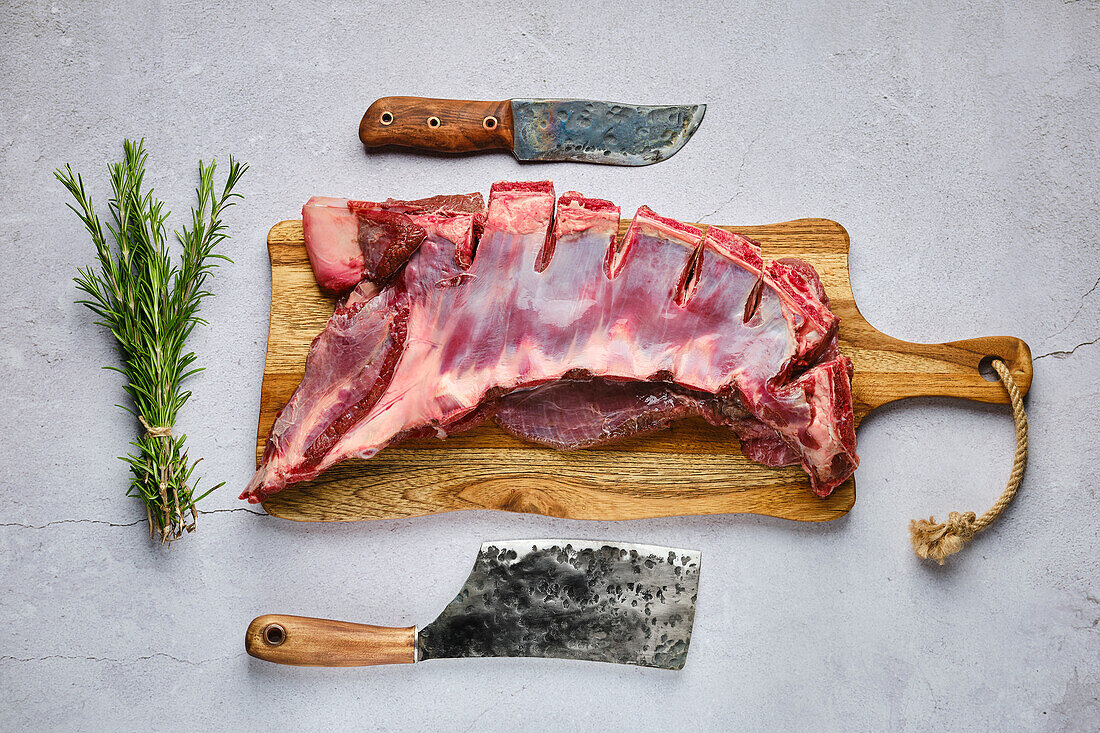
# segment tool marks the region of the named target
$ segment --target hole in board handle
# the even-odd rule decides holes
[[[380,119],[380,123],[384,126],[388,126],[393,123],[394,120],[393,116],[390,112],[386,111],[381,114]]]
[[[993,382],[999,382],[999,376],[992,366],[992,362],[996,359],[1000,360],[1000,357],[992,356],[986,356],[980,360],[978,367],[979,372],[986,381]]]
[[[262,636],[266,644],[273,647],[278,646],[285,642],[286,638],[286,631],[281,625],[273,623],[266,626],[262,632]]]
[[[438,117],[432,116],[427,119],[427,123],[429,127],[434,128],[438,128],[441,123]]]
[[[498,124],[498,119],[494,116],[486,116],[483,121],[483,127],[487,130],[494,130]]]

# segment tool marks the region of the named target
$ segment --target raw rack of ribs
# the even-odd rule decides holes
[[[349,293],[311,345],[302,382],[276,419],[259,468],[241,496],[255,503],[291,484],[315,477],[333,464],[354,457],[367,459],[400,440],[434,434],[441,438],[493,418],[511,434],[561,449],[587,447],[667,426],[671,420],[693,415],[732,429],[747,457],[770,466],[801,464],[817,494],[825,497],[857,468],[849,360],[838,351],[837,324],[815,270],[801,259],[763,262],[756,242],[718,228],[702,230],[639,208],[624,238],[618,239],[619,207],[569,191],[556,201],[551,182],[494,183],[486,210],[479,194],[376,203],[314,197],[303,209],[305,240],[318,282],[329,291]]]

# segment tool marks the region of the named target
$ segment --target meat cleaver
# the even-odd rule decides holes
[[[653,164],[671,157],[686,144],[703,119],[706,105],[662,106],[634,105],[590,100],[516,99],[494,102],[404,97],[384,97],[371,104],[360,123],[359,136],[365,147],[398,146],[448,153],[463,153],[496,149],[510,149],[520,161],[568,161],[634,166]]]
[[[572,540],[516,540],[483,544],[470,574],[460,592],[433,622],[424,627],[383,627],[288,615],[262,615],[252,621],[246,633],[246,650],[252,656],[272,662],[305,666],[354,666],[411,663],[440,658],[495,657],[547,657],[619,663],[680,670],[686,661],[694,617],[701,553],[657,546]]]

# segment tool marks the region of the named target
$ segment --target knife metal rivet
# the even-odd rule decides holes
[[[434,128],[438,128],[441,123],[438,117],[432,116],[427,119],[427,123],[429,127]]]
[[[392,114],[388,111],[382,113],[380,117],[380,123],[384,126],[391,125],[394,119]]]
[[[286,639],[286,631],[281,625],[272,623],[263,628],[262,635],[265,643],[273,647],[281,645]]]
[[[497,127],[498,121],[495,116],[486,116],[483,121],[483,127],[487,130],[493,130]]]

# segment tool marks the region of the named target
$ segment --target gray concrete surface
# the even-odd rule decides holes
[[[203,1],[176,3],[5,3],[0,13],[0,243],[2,247],[0,436],[0,729],[182,729],[579,730],[880,729],[1095,730],[1100,724],[1100,563],[1097,431],[1100,425],[1100,228],[1097,224],[1100,108],[1100,3],[1095,2],[943,3],[932,9],[893,3],[720,3],[559,6],[552,3],[292,3],[279,8]],[[408,196],[488,187],[497,178],[542,178],[618,201],[627,211],[644,202],[680,218],[746,224],[826,215],[849,228],[854,291],[865,316],[885,333],[920,342],[1009,333],[1028,340],[1037,358],[1031,398],[1032,458],[1021,494],[1006,516],[945,568],[922,565],[909,552],[904,526],[910,517],[988,507],[1008,475],[1013,431],[1007,408],[928,399],[879,410],[860,429],[859,500],[848,518],[818,527],[738,515],[600,524],[484,512],[328,527],[268,519],[235,499],[250,473],[270,295],[265,235],[272,222],[294,216],[308,195]],[[705,558],[694,641],[683,673],[545,660],[440,661],[413,667],[326,671],[277,667],[243,655],[242,632],[255,613],[277,611],[395,624],[424,623],[450,599],[482,539],[528,536],[610,538],[700,548]],[[226,251],[236,263],[219,271],[194,347],[206,368],[181,419],[206,478],[229,483],[206,501],[198,532],[167,551],[148,542],[139,503],[124,497],[126,467],[116,459],[136,432],[133,422],[112,405],[122,397],[109,341],[75,300],[71,277],[93,254],[51,171],[69,161],[105,200],[104,165],[118,156],[123,135],[147,136],[154,183],[179,215],[190,203],[198,157],[237,155],[251,164]],[[709,103],[697,137],[671,161],[639,170],[560,164],[522,166],[505,155],[444,159],[363,152],[354,134],[362,110],[377,96],[403,93],[493,99],[514,96],[584,96],[635,101]]]

